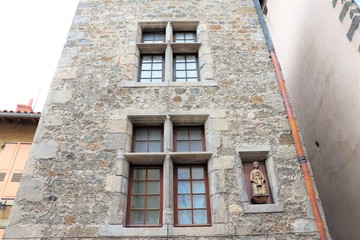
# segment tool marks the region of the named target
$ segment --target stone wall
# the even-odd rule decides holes
[[[58,66],[36,136],[29,161],[11,217],[11,223],[5,234],[5,239],[48,239],[84,238],[89,239],[114,237],[130,239],[167,238],[192,239],[313,239],[318,235],[298,163],[293,142],[289,140],[290,130],[277,86],[274,72],[252,1],[159,1],[100,1],[90,0],[80,2]],[[198,21],[197,32],[200,42],[199,57],[207,71],[202,71],[201,82],[176,84],[169,82],[148,85],[136,83],[139,52],[136,45],[139,34],[139,22]],[[160,161],[164,169],[164,207],[163,226],[158,228],[125,228],[126,201],[129,172],[129,164],[139,162],[139,155],[130,153],[133,124],[164,123],[166,143],[164,152],[151,156],[154,161]],[[174,227],[172,195],[172,169],[176,161],[191,162],[192,158],[207,164],[210,183],[211,226],[199,227]],[[272,180],[272,190],[276,202],[255,208],[250,205],[245,193],[241,159],[243,155],[256,157],[257,152],[264,153]],[[172,152],[172,126],[181,123],[204,125],[207,148],[207,152],[190,155],[191,159]]]

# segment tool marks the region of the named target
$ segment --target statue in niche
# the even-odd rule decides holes
[[[262,204],[266,203],[267,200],[269,195],[266,190],[265,179],[263,174],[259,168],[259,164],[256,160],[253,163],[253,169],[250,174],[250,180],[252,192],[252,195],[251,202],[255,204]]]

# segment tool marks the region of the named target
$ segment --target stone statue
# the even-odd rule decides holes
[[[253,169],[250,174],[250,184],[251,182],[252,195],[251,202],[257,204],[266,203],[267,199],[269,195],[266,190],[265,179],[263,174],[259,169],[259,164],[256,160],[253,163]]]

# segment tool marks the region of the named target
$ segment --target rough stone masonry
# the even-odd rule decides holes
[[[299,165],[296,160],[296,153],[273,69],[252,0],[182,0],[80,0],[47,100],[17,197],[5,235],[5,239],[226,239],[316,239],[318,235]],[[174,194],[174,169],[181,164],[189,165],[200,164],[206,166],[208,178],[210,219],[208,225],[181,226],[175,225]],[[161,165],[163,175],[162,210],[160,226],[152,227],[145,226],[128,227],[129,173],[132,166],[155,165]],[[249,200],[245,167],[246,161],[262,161],[266,169],[272,202],[265,204],[252,204]],[[134,128],[159,125],[163,130],[163,150],[155,153],[138,153],[132,151]],[[203,129],[206,148],[202,151],[181,153],[175,150],[173,129],[178,126],[197,126]],[[197,56],[198,82],[174,82],[175,69],[174,56],[189,53]],[[161,82],[139,82],[142,57],[149,54],[163,55],[163,76]],[[173,33],[178,32],[196,32],[196,42],[186,44],[174,43]],[[142,35],[147,32],[164,32],[164,42],[155,44],[144,44]]]

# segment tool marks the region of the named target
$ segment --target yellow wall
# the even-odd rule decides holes
[[[0,122],[0,146],[2,146],[6,141],[11,142],[32,142],[37,126],[37,124],[33,123],[20,123],[14,122],[12,123]],[[0,151],[1,153],[1,148]]]

